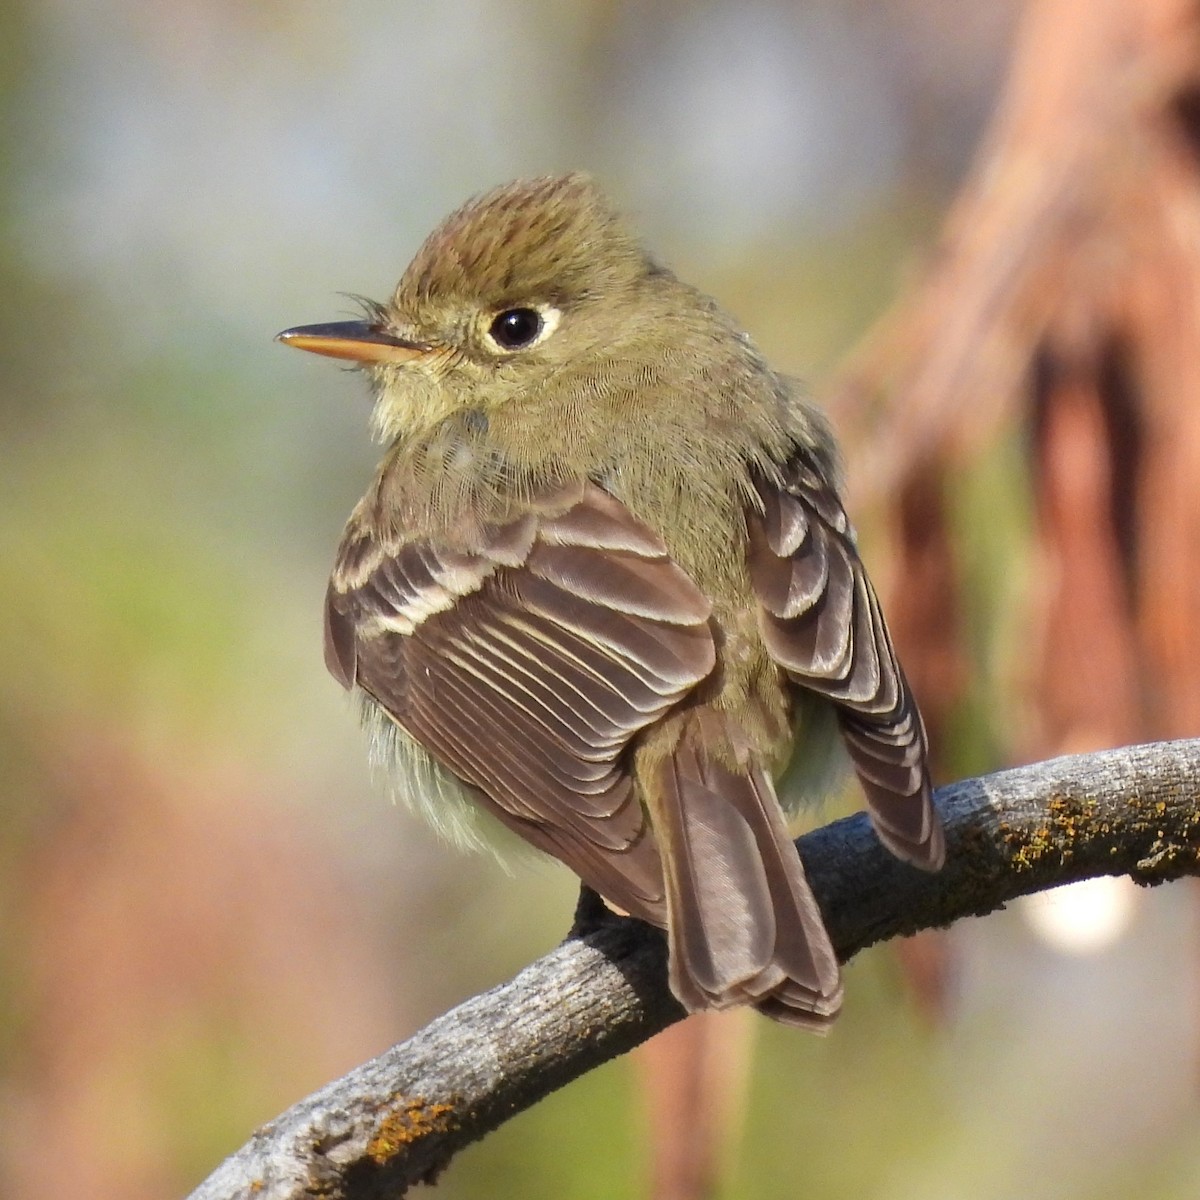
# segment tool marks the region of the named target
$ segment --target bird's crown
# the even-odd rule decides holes
[[[603,293],[644,275],[649,264],[639,244],[628,234],[610,203],[586,174],[576,173],[511,182],[474,198],[446,218],[424,242],[404,274],[393,298],[393,307],[402,314],[430,306],[485,299],[497,305],[535,298],[551,303],[583,299],[598,292]]]

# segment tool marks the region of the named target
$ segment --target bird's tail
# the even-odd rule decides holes
[[[664,869],[670,948],[670,980],[673,993],[689,1011],[753,1004],[773,1019],[818,1031],[827,1027],[841,1007],[842,989],[839,965],[768,775],[752,758],[736,768],[714,757],[711,731],[686,730],[671,756],[657,763],[644,789]]]

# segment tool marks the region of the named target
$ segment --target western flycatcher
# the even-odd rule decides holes
[[[375,392],[374,430],[387,449],[374,481],[348,521],[326,598],[326,663],[339,682],[364,694],[407,790],[436,815],[464,800],[479,804],[531,843],[561,860],[611,903],[668,931],[672,991],[689,1011],[750,1003],[778,1020],[819,1029],[836,1015],[842,994],[839,966],[776,797],[775,783],[792,764],[819,765],[842,743],[858,773],[877,833],[893,853],[923,869],[938,869],[944,857],[942,828],[932,803],[924,731],[841,502],[836,445],[824,416],[768,365],[732,317],[645,252],[584,175],[510,183],[464,205],[427,238],[387,304],[370,304],[364,320],[291,329],[279,335],[286,344],[362,364]]]

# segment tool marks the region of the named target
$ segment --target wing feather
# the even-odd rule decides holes
[[[836,492],[801,450],[796,452],[777,481],[760,476],[754,480],[760,506],[747,514],[749,568],[759,604],[760,630],[768,652],[798,685],[828,698],[836,707],[842,734],[866,793],[870,814],[883,841],[900,857],[931,870],[940,866],[945,855],[941,824],[933,807],[923,723],[897,658],[877,598],[858,555],[851,527]]]
[[[626,764],[625,749],[638,732],[662,716],[712,671],[716,654],[707,600],[687,575],[672,562],[661,539],[601,488],[591,485],[533,499],[527,513],[464,537],[424,538],[387,546],[357,527],[346,536],[326,600],[326,651],[331,670],[345,686],[359,685],[412,737],[479,794],[498,816],[533,843],[553,852],[613,902],[662,923],[663,910],[661,866]]]

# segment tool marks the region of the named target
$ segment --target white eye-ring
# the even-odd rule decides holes
[[[500,311],[492,318],[486,333],[487,340],[499,351],[506,354],[531,348],[551,335],[561,320],[561,311],[553,306],[517,306]]]

